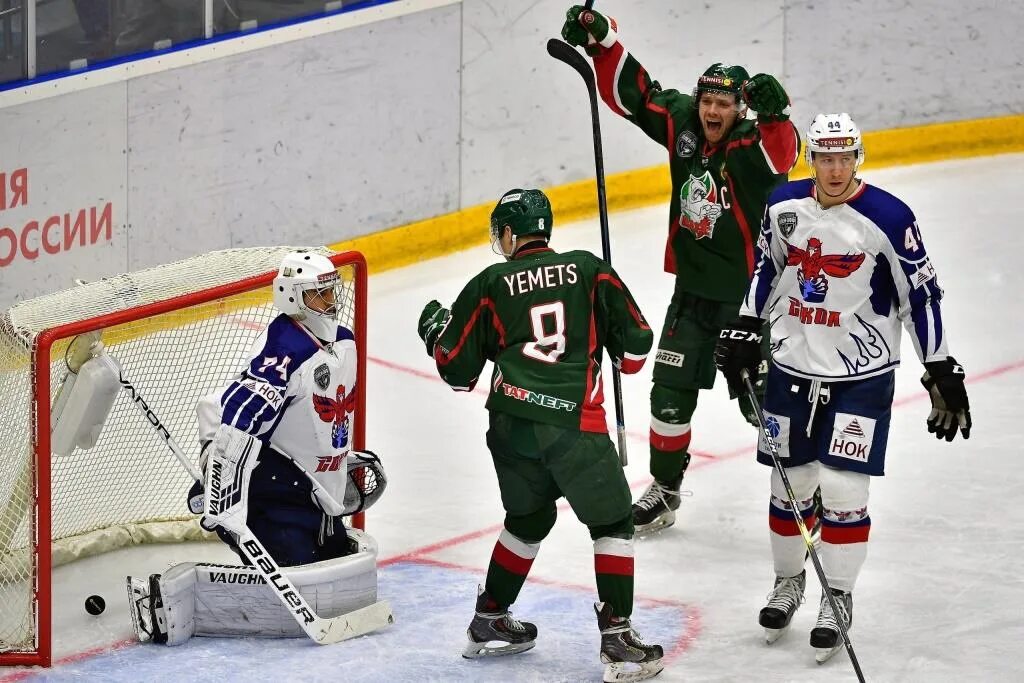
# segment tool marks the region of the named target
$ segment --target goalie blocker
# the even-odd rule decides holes
[[[193,636],[286,638],[306,635],[289,611],[276,597],[260,571],[249,567],[203,563],[180,563],[161,574],[153,574],[147,579],[128,577],[129,606],[135,632],[140,641],[176,645],[183,643]],[[369,535],[357,529],[348,529],[349,541],[353,546],[353,554],[308,565],[284,568],[284,572],[320,618],[333,618],[377,605],[376,541]]]

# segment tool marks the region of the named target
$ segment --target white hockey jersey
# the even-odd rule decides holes
[[[341,515],[347,480],[346,457],[352,446],[352,414],[355,408],[357,360],[355,341],[351,331],[339,326],[336,342],[324,345],[297,322],[283,314],[276,317],[251,347],[247,368],[224,389],[202,399],[197,407],[201,441],[211,440],[222,423],[251,434],[293,460],[311,479],[316,500],[328,515]]]
[[[775,190],[769,199],[759,241],[761,256],[739,313],[771,320],[772,361],[784,371],[805,378],[835,381],[859,379],[887,372],[899,364],[901,324],[909,330],[921,362],[945,359],[948,353],[940,309],[941,292],[912,211],[898,198],[864,182],[845,203],[823,210],[816,199],[813,180],[788,182]]]

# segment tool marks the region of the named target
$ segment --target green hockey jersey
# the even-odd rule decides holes
[[[452,306],[450,320],[437,341],[434,356],[440,376],[455,389],[472,391],[487,359],[494,363],[486,408],[539,422],[592,432],[607,433],[601,363],[604,348],[623,373],[635,373],[643,366],[653,341],[653,334],[629,291],[610,265],[587,251],[558,253],[539,242],[522,247],[512,260],[490,266],[469,281]]]
[[[637,125],[653,140],[668,149],[672,185],[669,231],[665,254],[665,270],[676,275],[681,290],[715,301],[739,304],[745,293],[757,258],[757,238],[767,199],[773,188],[785,181],[797,158],[800,140],[793,125],[788,120],[764,121],[739,120],[724,140],[712,147],[705,139],[693,96],[673,90],[662,90],[635,58],[617,42],[594,57],[595,69],[602,99],[615,112]]]

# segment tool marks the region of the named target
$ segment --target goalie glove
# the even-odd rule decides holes
[[[387,479],[382,465],[378,456],[370,451],[351,451],[348,456],[347,465],[347,471],[350,481],[345,494],[343,515],[351,515],[365,510],[372,506],[382,496],[387,484]]]
[[[222,424],[208,449],[209,454],[206,466],[204,501],[204,515],[200,524],[209,531],[219,527],[238,536],[247,526],[248,488],[252,473],[258,463],[258,458],[262,445],[261,441],[247,433],[230,426]]]
[[[925,363],[926,371],[921,379],[922,384],[928,392],[932,403],[931,411],[927,419],[928,432],[935,434],[937,439],[944,439],[951,442],[955,438],[958,427],[964,439],[969,438],[972,424],[968,399],[964,383],[965,379],[964,369],[950,356],[944,360]]]

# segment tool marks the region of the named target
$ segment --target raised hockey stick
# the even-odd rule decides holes
[[[565,63],[577,71],[584,81],[588,90],[592,124],[598,200],[603,259],[611,265],[611,253],[605,180],[596,84],[593,70],[582,55],[568,43],[552,38],[547,42],[547,52],[554,58]],[[621,377],[619,369],[613,366],[613,390],[619,459],[624,468],[628,463],[621,384]],[[590,10],[594,0],[588,0],[585,7]]]
[[[836,618],[837,625],[859,682],[864,683],[865,679],[861,669],[843,619],[839,618],[840,611],[825,574],[810,534],[804,522],[796,501],[796,497],[784,468],[781,463],[777,445],[767,426],[766,421],[748,372],[745,368],[740,373],[769,450],[773,465],[781,477],[795,521],[806,546],[824,593]]]
[[[335,643],[372,632],[390,625],[395,621],[388,601],[379,601],[373,604],[333,618],[319,617],[270,554],[246,526],[242,526],[239,530],[230,530],[238,535],[237,546],[250,564],[263,574],[265,580],[299,625],[314,642],[323,645]],[[119,369],[119,379],[123,389],[131,394],[132,400],[146,417],[148,422],[160,436],[179,462],[194,480],[202,481],[199,471],[181,450],[159,418],[143,398],[141,394]]]

